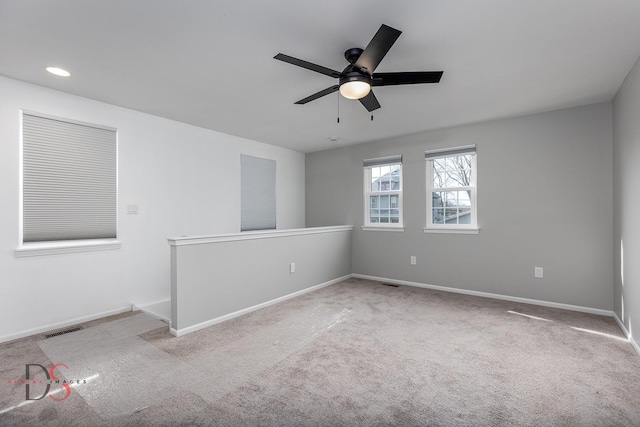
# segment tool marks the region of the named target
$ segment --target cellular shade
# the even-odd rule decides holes
[[[24,112],[23,117],[23,242],[35,242],[69,240],[117,238],[117,132],[113,130]]]
[[[474,144],[472,145],[463,146],[441,149],[437,149],[433,150],[425,151],[425,158],[426,160],[434,158],[453,156],[474,153],[476,150],[476,145]]]
[[[272,229],[276,229],[276,161],[244,155],[241,155],[241,231]]]
[[[379,158],[367,159],[363,161],[363,167],[367,167],[379,165],[391,164],[398,163],[402,163],[402,155],[395,155],[391,156],[381,157]]]

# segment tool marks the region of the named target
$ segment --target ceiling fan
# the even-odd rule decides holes
[[[297,104],[305,104],[339,90],[342,95],[349,99],[358,99],[367,110],[371,112],[381,107],[371,88],[373,86],[384,86],[431,83],[438,83],[444,71],[400,72],[374,73],[376,68],[401,34],[401,31],[383,24],[374,36],[365,49],[355,48],[348,49],[343,55],[350,64],[341,72],[280,53],[273,58],[282,61],[335,78],[339,79],[338,84],[322,90],[294,103]]]

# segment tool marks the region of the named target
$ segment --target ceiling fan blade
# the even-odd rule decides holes
[[[359,99],[359,100],[366,109],[370,112],[371,112],[377,109],[381,108],[381,106],[378,101],[373,92],[374,91],[370,91],[368,95],[364,97]]]
[[[315,64],[296,58],[280,53],[273,57],[275,59],[313,71],[332,77],[338,78],[342,75],[340,72]]]
[[[413,84],[434,83],[438,83],[443,75],[443,71],[427,71],[425,72],[402,72],[380,73],[375,73],[372,77],[372,86],[381,86],[402,85]]]
[[[371,75],[395,42],[402,32],[398,30],[383,24],[379,29],[360,56],[354,65],[364,71]]]
[[[296,102],[294,103],[297,104],[305,104],[311,101],[315,100],[319,98],[337,91],[339,89],[339,85],[335,85],[330,87],[309,96],[303,99]]]

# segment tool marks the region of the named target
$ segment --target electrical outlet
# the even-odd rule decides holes
[[[296,269],[296,264],[294,263],[290,263],[290,274],[291,274],[295,273]]]
[[[416,256],[411,256],[410,259],[410,264],[412,265],[416,265]]]
[[[534,267],[534,277],[537,278],[543,278],[543,268],[541,267]]]

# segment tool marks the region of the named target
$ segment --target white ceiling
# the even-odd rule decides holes
[[[640,54],[640,0],[329,0],[188,0],[0,0],[0,75],[258,141],[308,152],[456,125],[611,100]],[[335,93],[305,105],[294,105],[295,101],[337,83],[334,79],[272,59],[280,52],[338,70],[347,66],[342,53],[351,46],[364,48],[382,23],[404,31],[376,72],[445,70],[440,84],[381,87],[374,89],[382,108],[374,113],[374,122],[358,101],[340,99],[340,124],[336,123],[338,97]],[[55,65],[68,69],[73,77],[65,79],[45,73],[43,66]]]

